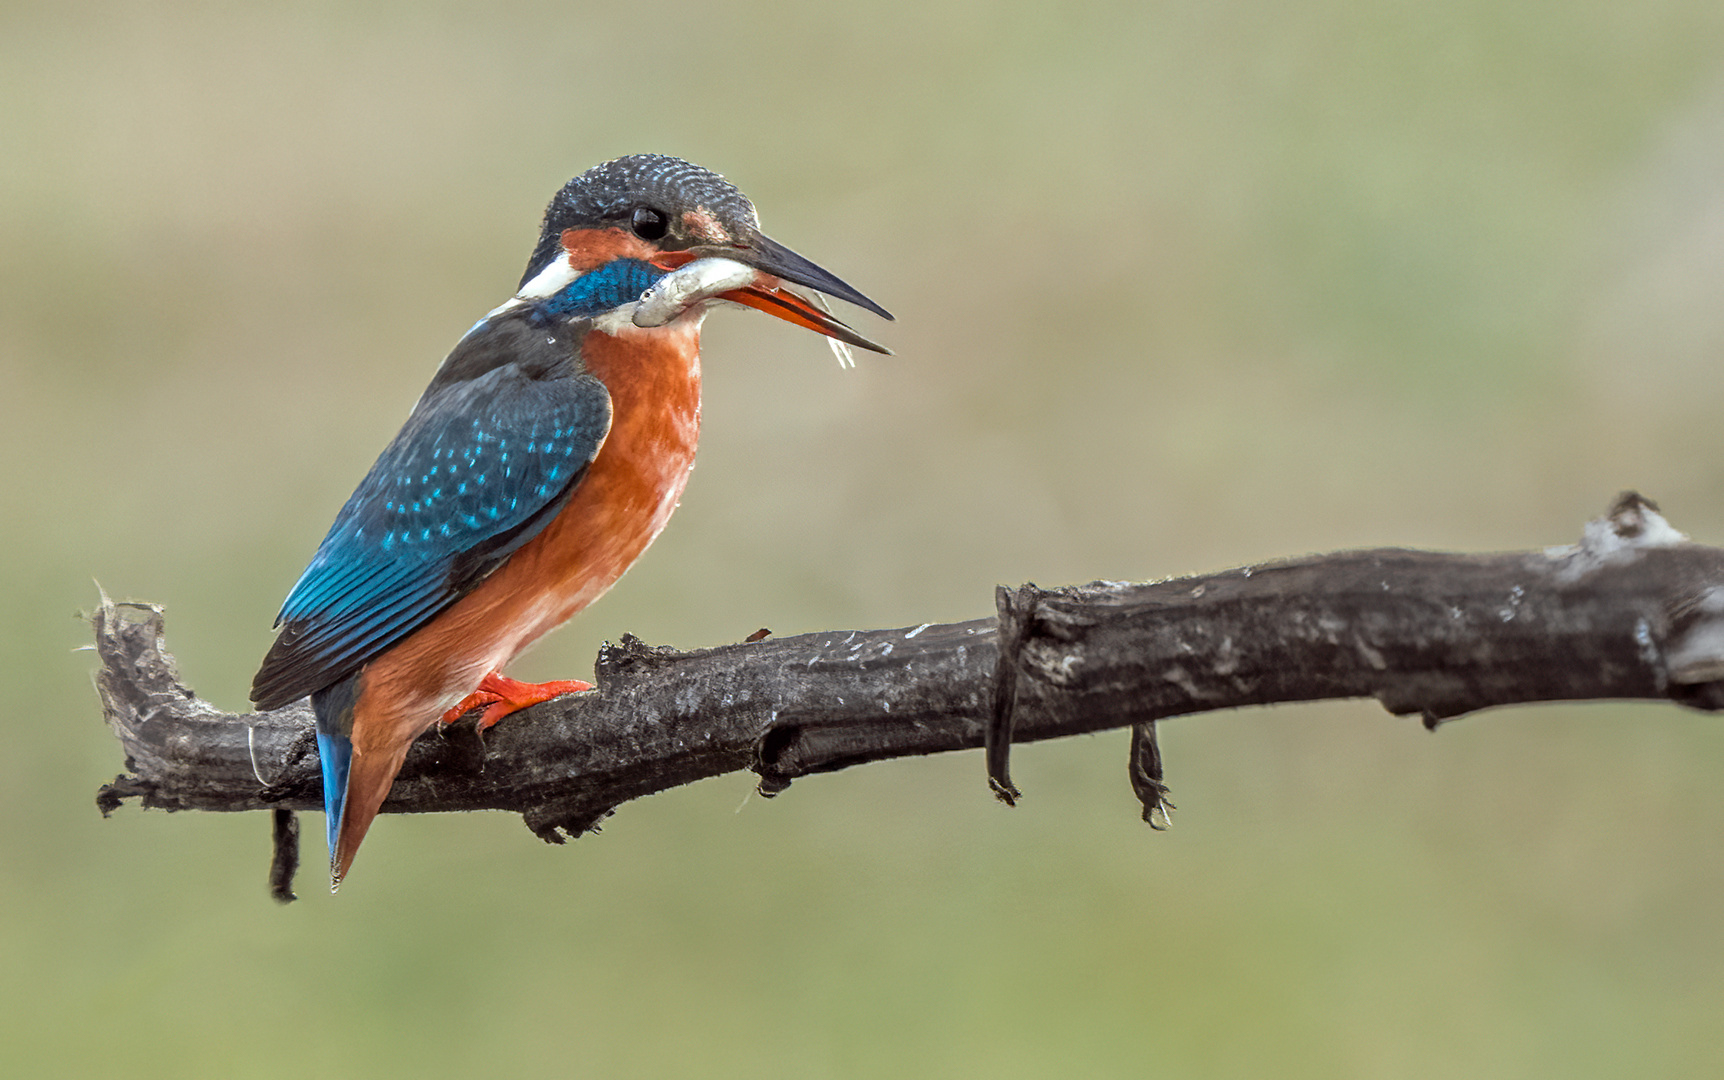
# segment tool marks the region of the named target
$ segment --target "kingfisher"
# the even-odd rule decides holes
[[[642,154],[601,163],[569,181],[552,199],[517,291],[468,330],[444,360],[398,432],[348,499],[277,615],[278,634],[255,677],[250,698],[263,711],[310,696],[315,715],[333,890],[339,887],[416,737],[482,707],[481,730],[523,707],[592,687],[578,679],[529,684],[502,675],[509,660],[609,590],[666,525],[694,465],[700,415],[699,331],[709,309],[723,301],[760,310],[849,346],[887,353],[791,285],[846,301],[890,321],[891,313],[837,277],[763,234],[751,200],[723,177],[679,158]]]

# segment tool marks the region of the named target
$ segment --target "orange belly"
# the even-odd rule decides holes
[[[367,667],[362,680],[361,708],[372,721],[355,727],[355,749],[374,739],[392,744],[427,730],[489,672],[501,668],[526,647],[606,592],[660,533],[675,508],[694,464],[699,425],[700,387],[696,320],[648,331],[623,326],[616,336],[595,332],[586,336],[582,351],[586,365],[609,389],[613,407],[612,428],[564,511],[475,589]]]

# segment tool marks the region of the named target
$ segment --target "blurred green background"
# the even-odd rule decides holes
[[[782,1077],[1366,1077],[1716,1075],[1722,1070],[1724,737],[1715,721],[1667,707],[1583,706],[1508,711],[1428,733],[1360,702],[1210,716],[1165,725],[1177,825],[1158,836],[1135,820],[1122,732],[1019,751],[1020,809],[993,803],[977,755],[884,764],[804,781],[770,804],[734,775],[624,807],[601,836],[553,851],[505,814],[381,820],[341,896],[322,893],[310,844],[300,903],[278,910],[264,893],[268,822],[259,816],[95,813],[92,793],[122,766],[88,683],[86,610],[96,589],[167,605],[169,644],[202,695],[239,708],[284,592],[451,342],[515,285],[547,197],[573,172],[627,151],[673,152],[724,172],[756,200],[768,230],[895,310],[896,325],[854,319],[899,352],[841,372],[818,338],[756,315],[722,311],[706,324],[707,420],[701,463],[677,520],[619,588],[517,666],[530,677],[578,676],[619,633],[692,648],[746,635],[982,617],[997,583],[1162,577],[1317,550],[1379,545],[1501,550],[1567,542],[1625,486],[1643,489],[1697,540],[1724,543],[1724,9],[1715,0],[1033,4],[279,4],[50,2],[0,5],[0,442],[9,525],[0,536],[1,653],[12,718],[0,775],[0,1074],[219,1077],[494,1075]]]

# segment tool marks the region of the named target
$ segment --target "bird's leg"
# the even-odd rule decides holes
[[[577,680],[553,681],[535,684],[518,681],[494,671],[484,677],[476,690],[442,716],[442,723],[452,723],[471,710],[481,707],[485,709],[478,722],[479,731],[487,729],[509,714],[564,694],[581,692],[592,689],[592,684]]]

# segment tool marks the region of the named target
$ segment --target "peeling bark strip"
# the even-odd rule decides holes
[[[269,875],[269,883],[272,896],[278,903],[290,903],[297,899],[292,890],[292,884],[299,865],[299,826],[297,816],[293,811],[279,807],[272,811],[272,844],[273,854]]]
[[[1000,801],[1011,807],[1021,795],[1009,777],[1010,746],[1014,736],[1018,673],[1024,645],[1032,634],[1042,591],[1032,584],[1026,584],[1015,590],[996,586],[996,611],[999,625],[990,722],[984,732],[985,764],[991,790]]]
[[[1516,703],[1604,698],[1666,700],[1706,711],[1724,708],[1724,550],[1687,542],[1648,502],[1629,492],[1572,547],[1471,556],[1390,549],[1315,556],[1149,584],[1101,583],[1058,589],[1002,590],[999,619],[886,630],[816,633],[685,652],[650,647],[629,636],[599,652],[596,691],[557,699],[508,717],[481,739],[467,722],[428,733],[413,746],[385,812],[511,809],[548,842],[590,831],[621,802],[709,776],[752,768],[766,794],[781,791],[797,777],[883,759],[979,747],[999,735],[987,762],[993,789],[1012,791],[1004,753],[1008,744],[1132,726],[1131,777],[1147,818],[1167,804],[1149,724],[1165,717],[1275,702],[1373,696],[1396,715],[1419,715],[1428,726],[1479,709]],[[145,807],[206,810],[322,809],[307,702],[262,714],[225,714],[185,689],[163,644],[160,609],[103,599],[93,620],[102,665],[97,688],[130,770],[97,793],[104,814],[135,796]]]
[[[1163,831],[1171,826],[1171,811],[1177,808],[1167,798],[1170,790],[1164,781],[1163,764],[1158,744],[1155,720],[1132,725],[1128,772],[1133,791],[1142,806],[1142,820],[1158,831]]]

